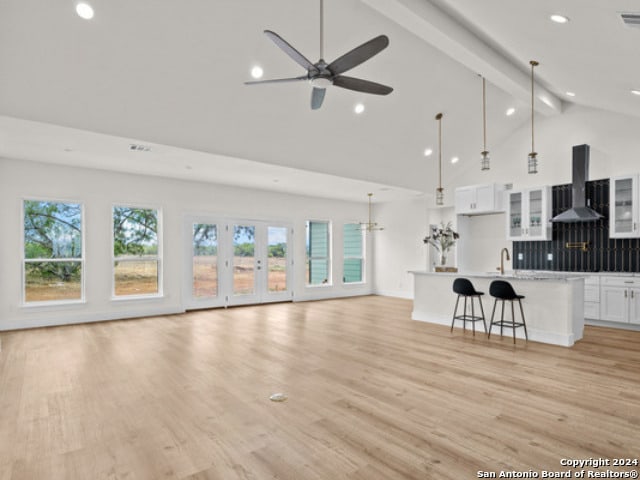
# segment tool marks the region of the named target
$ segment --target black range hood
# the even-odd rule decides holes
[[[589,222],[596,221],[604,217],[586,204],[586,183],[588,176],[590,149],[589,145],[581,145],[573,146],[572,161],[572,208],[567,210],[552,218],[550,222],[559,223],[568,223]]]

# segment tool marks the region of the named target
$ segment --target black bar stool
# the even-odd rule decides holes
[[[454,324],[456,320],[463,320],[463,330],[466,330],[466,322],[468,321],[472,322],[473,334],[475,337],[475,322],[482,320],[484,327],[485,333],[487,333],[487,329],[481,298],[485,294],[482,292],[478,292],[467,278],[458,278],[454,280],[453,287],[453,291],[458,294],[451,326],[451,331],[453,331]],[[464,310],[462,315],[457,315],[458,305],[460,297],[464,297]],[[476,316],[474,309],[474,298],[478,299],[482,316]],[[471,306],[471,315],[467,315],[467,298],[470,298]]]
[[[494,280],[490,286],[490,295],[495,297],[494,305],[488,335],[490,337],[493,325],[500,325],[500,335],[503,336],[503,327],[511,328],[513,332],[513,343],[516,343],[515,329],[523,326],[526,340],[528,340],[528,336],[523,309],[521,301],[525,297],[516,293],[510,283],[502,280]],[[512,318],[510,321],[504,319],[504,309],[505,301],[511,302]],[[521,322],[515,322],[514,303],[517,299],[521,313]],[[495,312],[498,300],[502,302],[501,319],[494,321]]]

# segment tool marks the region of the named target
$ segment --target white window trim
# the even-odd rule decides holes
[[[21,276],[21,290],[20,307],[25,308],[36,308],[62,306],[82,305],[86,304],[85,292],[86,276],[86,264],[85,260],[86,256],[85,227],[85,207],[82,201],[75,199],[65,199],[40,197],[32,196],[22,197],[20,205],[20,215],[21,235],[20,242]],[[25,212],[24,205],[25,201],[56,203],[75,204],[80,205],[81,221],[81,241],[82,245],[80,258],[48,259],[25,259],[25,239],[24,218]],[[81,283],[80,281],[81,294],[80,299],[66,300],[34,301],[29,303],[26,299],[26,271],[25,267],[26,263],[36,263],[39,262],[79,262],[81,265]]]
[[[110,249],[111,255],[111,302],[135,301],[164,298],[163,285],[164,287],[163,248],[163,213],[160,207],[152,205],[145,205],[133,203],[122,202],[118,203],[113,203],[111,207],[109,221],[110,219],[111,245]],[[115,262],[139,261],[139,259],[116,259],[114,252],[114,242],[113,213],[115,207],[121,207],[150,210],[155,210],[157,213],[157,230],[158,252],[155,259],[158,265],[158,292],[149,294],[125,295],[115,295]]]
[[[327,274],[328,283],[314,284],[308,283],[308,278],[305,279],[305,288],[315,289],[316,288],[327,288],[333,286],[333,228],[331,220],[314,220],[310,219],[305,221],[305,263],[307,266],[310,259],[323,259],[326,257],[307,257],[306,252],[306,242],[308,233],[307,230],[307,223],[326,223],[328,226],[327,233],[328,231],[328,255],[326,258],[328,263]]]

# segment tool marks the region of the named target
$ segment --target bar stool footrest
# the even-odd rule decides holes
[[[474,322],[484,320],[484,318],[480,316],[476,316],[466,315],[468,316],[462,315],[457,316],[453,317],[453,320],[458,320]]]

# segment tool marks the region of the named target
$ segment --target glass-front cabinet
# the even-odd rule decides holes
[[[551,239],[551,225],[550,221],[551,215],[550,187],[546,186],[516,191],[511,191],[507,193],[507,239],[512,241],[535,240],[545,241]]]
[[[632,176],[616,177],[612,178],[610,184],[610,237],[615,238],[621,238],[640,237],[640,232],[638,228],[638,175],[630,175]]]

